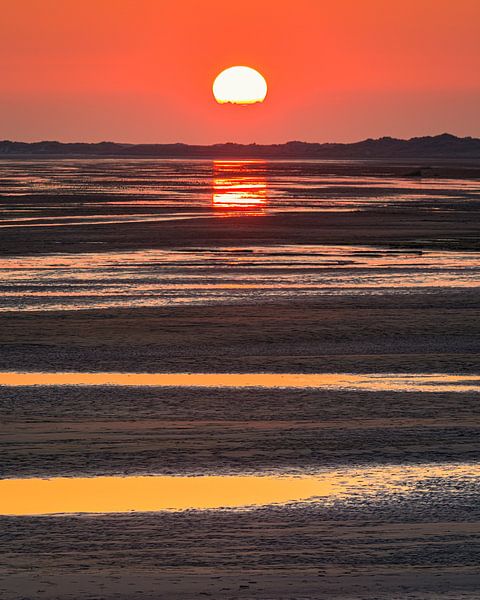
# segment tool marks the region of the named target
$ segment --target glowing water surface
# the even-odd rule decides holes
[[[262,177],[262,169],[265,169],[265,164],[261,162],[259,169],[259,163],[244,161],[239,162],[231,161],[214,161],[212,206],[215,208],[242,209],[260,208],[267,203],[267,184],[264,174]],[[248,170],[242,172],[242,168]],[[239,172],[236,171],[240,168]]]
[[[480,465],[429,464],[425,465],[368,467],[356,469],[341,469],[300,476],[259,475],[195,476],[141,476],[121,477],[117,476],[84,478],[20,479],[0,480],[0,515],[42,515],[68,513],[109,513],[224,509],[235,509],[302,502],[315,503],[327,503],[337,499],[346,499],[360,495],[364,497],[383,497],[387,494],[410,493],[433,482],[438,486],[442,481],[455,482],[458,488],[467,482],[477,481],[480,475]]]
[[[409,294],[412,290],[437,291],[442,288],[480,288],[480,261],[477,253],[457,252],[395,250],[362,246],[276,245],[115,252],[98,252],[28,256],[9,256],[0,258],[0,311],[62,310],[125,307],[141,307],[243,303],[260,303],[270,300],[324,296],[376,295],[382,293]]]
[[[111,198],[121,196],[120,203],[125,206],[153,205],[162,207],[195,206],[211,206],[215,180],[232,181],[234,187],[242,182],[262,185],[268,179],[268,204],[275,208],[296,207],[300,210],[318,207],[327,208],[341,204],[354,209],[408,202],[414,199],[439,202],[443,200],[479,198],[480,186],[479,180],[451,179],[428,177],[404,177],[349,174],[348,168],[343,175],[325,172],[324,165],[331,161],[299,160],[240,160],[134,159],[93,159],[24,160],[0,160],[1,177],[0,188],[2,196],[20,200],[22,196],[77,196],[82,205],[112,206]],[[337,164],[360,165],[361,161],[332,161]],[[29,208],[35,210],[39,206],[35,203],[28,203]],[[85,192],[97,197],[85,199]]]
[[[399,374],[395,373],[375,374],[327,373],[313,374],[277,373],[129,373],[107,372],[0,372],[0,386],[116,386],[149,387],[268,388],[312,388],[378,391],[457,392],[480,392],[480,376],[472,375],[434,374]]]

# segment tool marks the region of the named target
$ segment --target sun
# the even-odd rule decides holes
[[[264,102],[267,92],[267,84],[265,78],[255,69],[245,66],[233,66],[222,71],[215,79],[213,85],[213,94],[217,102],[221,104],[229,103],[234,104],[247,105]]]

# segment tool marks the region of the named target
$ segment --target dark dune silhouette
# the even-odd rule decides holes
[[[312,143],[297,141],[270,145],[225,143],[212,145],[190,145],[181,143],[165,144],[128,144],[111,142],[89,143],[63,143],[56,141],[44,141],[31,143],[8,141],[0,141],[0,156],[5,157],[40,156],[50,156],[95,157],[99,156],[189,158],[304,158],[339,159],[480,159],[480,139],[471,137],[457,137],[447,133],[435,136],[415,137],[407,140],[388,137],[369,139],[353,143]]]

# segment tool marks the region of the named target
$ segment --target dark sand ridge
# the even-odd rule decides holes
[[[71,476],[152,473],[238,473],[277,470],[294,473],[325,466],[467,462],[479,459],[478,436],[478,392],[442,392],[440,385],[438,392],[369,392],[331,390],[181,389],[88,387],[24,388],[2,388],[3,405],[0,414],[3,424],[0,436],[1,477]]]
[[[263,215],[257,217],[233,216],[226,218],[208,218],[173,221],[130,223],[101,224],[79,226],[12,228],[3,229],[0,244],[0,255],[25,255],[38,253],[125,250],[153,248],[209,247],[238,245],[303,244],[372,245],[403,248],[427,248],[465,250],[478,250],[480,246],[480,219],[477,210],[457,210],[451,211],[437,211],[400,208],[394,210],[335,213],[330,212],[298,213]]]
[[[478,354],[480,347],[480,298],[476,288],[417,290],[404,294],[386,292],[373,296],[326,296],[316,299],[260,304],[195,306],[48,312],[5,312],[0,315],[1,370],[48,371],[201,372],[412,372],[479,373]]]

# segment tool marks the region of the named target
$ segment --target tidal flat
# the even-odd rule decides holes
[[[480,312],[480,180],[477,165],[404,163],[287,161],[69,160],[0,160],[0,495],[0,596],[6,600],[33,598],[63,599],[246,598],[264,599],[456,599],[478,597],[480,546],[479,484]]]

